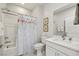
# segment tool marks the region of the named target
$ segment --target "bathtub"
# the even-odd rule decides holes
[[[11,47],[7,48],[4,48],[3,51],[3,56],[16,56],[16,47]]]

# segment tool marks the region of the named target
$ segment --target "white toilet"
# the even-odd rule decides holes
[[[34,49],[37,50],[37,56],[42,56],[43,55],[42,50],[44,49],[45,43],[45,39],[47,39],[47,37],[46,36],[42,36],[41,39],[42,42],[40,43],[38,43],[34,45]]]
[[[42,56],[42,50],[44,46],[44,44],[42,43],[38,43],[34,45],[35,50],[37,50],[37,56]]]

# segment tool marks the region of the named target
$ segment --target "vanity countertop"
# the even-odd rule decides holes
[[[79,52],[79,42],[68,41],[62,40],[58,40],[55,38],[50,38],[46,39],[46,41],[56,44],[60,45],[61,46],[71,49],[75,51]],[[56,40],[55,41],[55,39],[56,39]]]

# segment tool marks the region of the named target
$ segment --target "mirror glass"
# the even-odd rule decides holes
[[[73,6],[72,6],[68,8],[67,9],[68,6],[63,7],[59,9],[54,12],[54,34],[63,35],[64,31],[66,33],[71,33],[71,32],[73,28],[72,29],[74,22],[75,24],[74,20],[75,22],[75,17],[76,9],[75,5]],[[60,11],[59,12],[59,10],[60,10]]]

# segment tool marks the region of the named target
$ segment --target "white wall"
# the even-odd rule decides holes
[[[6,4],[4,3],[0,3],[0,22],[2,19],[1,15],[2,17],[1,10],[3,8],[5,8]]]
[[[2,22],[2,17],[1,8],[3,8],[7,5],[3,3],[1,3],[0,6],[0,22],[2,25],[1,20]],[[2,28],[1,24],[0,26],[0,30]],[[0,34],[2,33],[1,31]]]
[[[1,13],[1,8],[5,7],[5,4],[1,3],[0,4],[0,24],[1,22],[0,27],[1,31],[0,29],[0,34],[1,36],[0,37],[2,36],[2,32],[3,32],[1,24],[2,24],[1,21],[2,20]],[[2,54],[3,53],[1,47],[0,49],[0,57]],[[1,42],[3,39],[3,37],[1,38],[0,39],[0,44],[2,44],[2,42]]]

